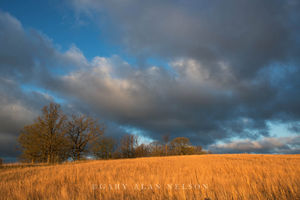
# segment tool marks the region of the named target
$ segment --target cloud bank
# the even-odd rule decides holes
[[[219,153],[238,153],[242,152],[247,153],[274,153],[283,154],[288,153],[299,154],[300,152],[300,139],[299,134],[298,136],[288,137],[283,137],[277,138],[267,137],[259,140],[255,140],[255,141],[247,139],[248,140],[239,140],[228,143],[222,144],[216,144],[210,145],[209,149],[214,152]]]
[[[75,44],[63,53],[49,37],[38,31],[25,29],[19,20],[5,12],[0,11],[0,45],[5,48],[0,48],[0,103],[0,137],[1,157],[17,156],[17,152],[13,149],[16,144],[15,140],[21,127],[31,122],[38,114],[41,107],[51,101],[61,99],[67,111],[74,110],[95,116],[111,125],[109,134],[117,136],[122,135],[125,127],[130,127],[141,132],[144,136],[159,140],[164,133],[171,133],[171,137],[184,136],[189,137],[193,143],[222,152],[293,153],[298,152],[300,144],[294,144],[292,139],[286,138],[282,142],[270,135],[268,122],[273,122],[287,124],[295,133],[299,133],[300,107],[300,78],[300,62],[299,57],[300,49],[299,28],[300,16],[298,12],[300,5],[298,1],[188,1],[139,1],[133,0],[111,1],[75,0],[68,2],[79,16],[87,16],[91,20],[99,24],[99,28],[112,43],[121,45],[125,52],[137,58],[141,63],[130,63],[118,55],[107,57],[97,56],[90,60],[86,58],[84,54]],[[147,62],[149,58],[162,60],[167,67]],[[217,146],[217,141],[229,141],[233,137],[241,139]]]

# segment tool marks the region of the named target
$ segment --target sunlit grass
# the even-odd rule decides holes
[[[300,155],[253,155],[242,154],[238,155],[205,155],[146,158],[99,161],[92,161],[48,166],[46,165],[6,168],[0,169],[0,199],[203,199],[207,198],[216,199],[300,199]]]

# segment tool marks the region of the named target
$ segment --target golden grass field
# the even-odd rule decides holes
[[[295,200],[300,198],[300,155],[259,155],[235,154],[233,155],[206,155],[184,156],[161,157],[98,161],[90,161],[47,166],[48,165],[32,166],[5,166],[0,169],[0,199],[57,199],[61,200],[68,199],[206,199],[244,199],[248,200],[271,199]]]

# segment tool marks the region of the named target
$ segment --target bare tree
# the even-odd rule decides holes
[[[204,150],[203,152],[202,146],[195,146],[195,154],[205,154]]]
[[[135,147],[137,146],[138,142],[138,137],[135,135],[131,134],[127,134],[123,136],[121,140],[121,144],[120,148],[122,155],[122,157],[127,158],[131,158],[135,157]]]
[[[162,138],[165,144],[165,154],[167,157],[168,153],[168,144],[170,136],[170,134],[168,133],[164,135],[163,134]]]
[[[75,160],[80,160],[82,157],[83,153],[87,152],[88,143],[89,144],[97,140],[104,132],[104,126],[100,127],[95,120],[89,117],[83,116],[85,115],[79,116],[73,115],[71,120],[68,122],[67,127],[67,135],[70,143],[71,151],[71,157]]]
[[[101,137],[94,142],[91,148],[92,151],[94,155],[98,158],[107,159],[112,158],[114,150],[115,150],[116,141],[113,138],[101,136]]]
[[[140,144],[140,145],[136,147],[135,152],[136,157],[145,157],[149,156],[149,151],[150,153],[149,146],[145,144]]]
[[[163,154],[164,148],[162,143],[157,141],[153,141],[155,142],[151,142],[149,145],[150,150],[151,154],[151,156],[162,156]]]
[[[48,153],[46,148],[46,144],[44,144],[48,141],[44,138],[47,136],[42,135],[40,131],[40,127],[39,127],[38,123],[33,123],[35,124],[25,126],[21,131],[21,133],[18,139],[19,142],[21,147],[22,153],[21,158],[23,161],[38,162],[46,162],[48,157]]]
[[[67,149],[66,130],[65,126],[67,117],[63,113],[59,104],[52,103],[51,102],[49,106],[44,106],[42,110],[42,115],[38,117],[34,123],[23,128],[19,137],[19,142],[21,146],[22,151],[22,158],[28,161],[36,162],[44,162],[51,163],[61,161],[68,157],[67,153]]]
[[[177,155],[181,155],[192,154],[190,153],[192,150],[192,145],[191,147],[190,142],[188,138],[184,137],[177,137],[172,140],[170,146],[171,144],[171,148],[173,152],[173,154]]]

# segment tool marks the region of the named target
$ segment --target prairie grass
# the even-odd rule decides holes
[[[160,157],[129,159],[94,161],[50,165],[7,167],[0,168],[0,199],[57,199],[61,200],[70,199],[181,199],[225,199],[244,199],[248,200],[271,199],[295,200],[300,198],[300,155],[262,155],[232,154],[230,155],[204,155]]]

